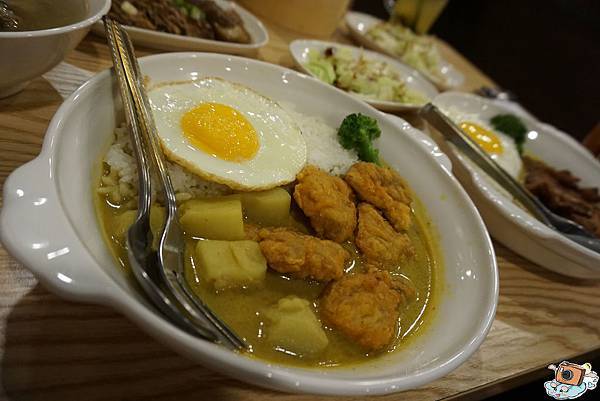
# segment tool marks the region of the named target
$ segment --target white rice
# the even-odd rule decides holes
[[[296,121],[301,131],[307,146],[307,163],[315,165],[328,172],[334,175],[340,175],[345,174],[350,167],[358,161],[357,152],[345,149],[341,146],[337,138],[337,129],[328,125],[321,119],[317,117],[309,116],[296,112],[287,104],[282,104],[282,106]]]
[[[304,137],[307,147],[307,163],[315,165],[328,172],[335,175],[344,174],[358,159],[355,152],[344,149],[337,140],[337,130],[327,124],[320,118],[304,115],[293,110],[288,104],[283,108],[295,119]],[[130,140],[130,136],[127,129],[123,126],[115,129],[115,140],[110,146],[103,160],[110,168],[110,175],[102,178],[102,185],[98,192],[108,194],[111,201],[119,204],[126,199],[137,195],[138,182],[136,162]],[[182,201],[195,197],[224,195],[233,192],[227,186],[207,181],[188,171],[176,164],[167,162],[169,174],[178,200]]]

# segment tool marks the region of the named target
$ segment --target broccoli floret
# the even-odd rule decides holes
[[[518,150],[519,154],[523,154],[523,146],[526,140],[527,129],[523,122],[517,117],[511,114],[500,114],[491,118],[490,121],[494,128],[510,136],[514,141]]]
[[[379,164],[379,151],[373,147],[372,141],[381,136],[381,131],[376,120],[368,116],[359,113],[351,114],[344,118],[338,130],[338,139],[341,145],[347,149],[355,149],[360,160]]]

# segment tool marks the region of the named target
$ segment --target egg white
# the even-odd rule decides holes
[[[478,125],[496,135],[503,147],[503,152],[499,154],[497,153],[488,153],[489,156],[514,178],[518,178],[523,167],[523,164],[519,152],[513,139],[505,134],[494,129],[489,122],[485,121],[480,115],[471,113],[465,113],[458,109],[452,108],[453,109],[444,110],[444,112],[455,124],[459,125],[463,122],[470,122]]]
[[[255,92],[250,88],[218,78],[205,78],[192,81],[167,83],[156,86],[150,89],[148,94],[159,137],[166,157],[204,179],[226,185],[236,190],[261,190],[271,188],[291,182],[306,163],[307,155],[306,143],[296,123],[291,116],[274,101]],[[235,109],[245,117],[254,128],[258,137],[259,149],[251,159],[240,162],[223,160],[192,145],[184,135],[181,125],[181,118],[189,110],[205,102],[221,103]]]

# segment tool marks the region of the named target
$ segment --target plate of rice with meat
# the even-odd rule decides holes
[[[194,50],[252,56],[256,55],[258,49],[265,45],[269,40],[267,31],[259,19],[234,2],[222,0],[113,0],[109,16],[124,25],[134,44],[162,50]],[[99,22],[92,27],[95,33],[104,35],[104,26]]]

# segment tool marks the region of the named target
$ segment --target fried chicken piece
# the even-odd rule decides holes
[[[363,162],[358,162],[351,167],[345,177],[346,182],[351,186],[361,199],[382,210],[386,217],[397,231],[405,231],[411,226],[411,210],[410,206],[411,200],[408,188],[402,178],[391,168],[379,166],[373,163]]]
[[[399,316],[399,307],[416,296],[414,288],[398,279],[394,279],[387,271],[373,269],[366,273],[359,273],[346,276],[329,284],[321,296],[319,307],[320,313],[325,323],[334,328],[369,351],[379,350],[390,344],[394,337]]]
[[[358,207],[358,212],[359,218],[356,239],[356,245],[363,255],[365,264],[369,267],[384,268],[382,269],[397,267],[401,261],[414,255],[414,249],[411,241],[407,234],[396,232],[390,224],[381,215],[373,206],[367,203],[361,203]]]
[[[294,198],[296,202],[310,220],[311,224],[319,236],[340,243],[352,237],[357,224],[356,213],[352,190],[345,181],[338,177],[332,175],[314,166],[308,165],[297,176],[298,183],[294,191]]]
[[[348,251],[338,244],[332,241],[319,239],[310,235],[302,234],[286,228],[274,228],[272,229],[261,229],[258,233],[260,240],[259,245],[269,267],[281,273],[287,273],[296,278],[308,278],[320,281],[327,281],[340,278],[344,273],[344,269],[351,256]]]

